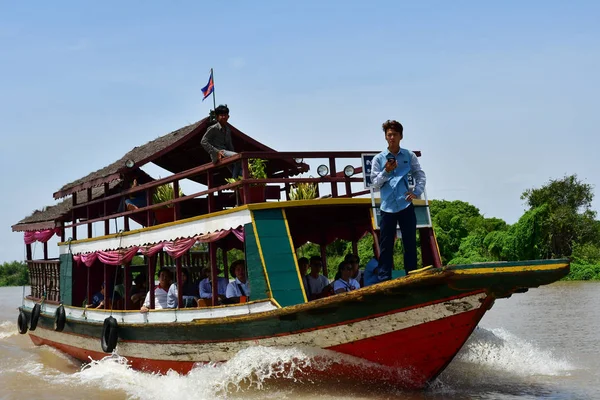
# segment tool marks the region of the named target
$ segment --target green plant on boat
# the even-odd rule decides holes
[[[307,182],[308,183],[299,183],[295,185],[290,189],[289,196],[290,200],[304,200],[313,199],[317,197],[317,188],[316,184]]]
[[[256,159],[249,159],[249,174],[250,178],[255,179],[267,179],[266,165],[268,161],[267,160],[255,158]],[[225,181],[230,184],[242,180],[242,176],[239,177],[225,178]],[[261,183],[259,184],[253,184],[253,186],[262,186],[266,185]]]
[[[174,189],[173,184],[169,183],[171,184],[166,184],[158,186],[155,190],[153,194],[153,204],[157,204],[166,202],[171,200],[175,198],[174,195]],[[184,195],[180,187],[179,189],[179,197],[185,196]],[[171,208],[173,205],[173,203],[165,206]]]

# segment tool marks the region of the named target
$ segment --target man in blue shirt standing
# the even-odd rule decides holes
[[[373,187],[380,189],[381,194],[380,251],[378,279],[382,281],[391,279],[391,272],[393,268],[393,250],[396,228],[399,224],[404,250],[404,267],[407,274],[417,268],[416,234],[416,217],[412,200],[419,197],[425,189],[426,177],[415,154],[409,150],[400,148],[400,142],[403,138],[403,127],[397,120],[387,120],[382,126],[388,144],[388,148],[374,157],[372,162],[371,179]],[[410,172],[415,182],[414,190],[410,191],[407,176]]]

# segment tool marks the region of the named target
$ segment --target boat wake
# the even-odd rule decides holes
[[[239,352],[236,356],[226,363],[198,365],[186,376],[173,372],[163,375],[135,371],[127,365],[127,360],[115,353],[97,361],[92,361],[79,369],[78,363],[56,351],[46,347],[39,348],[38,353],[45,353],[41,360],[30,360],[11,372],[36,377],[53,386],[76,388],[112,393],[113,398],[126,398],[163,399],[166,389],[170,397],[181,399],[250,398],[345,398],[352,397],[373,398],[397,396],[399,391],[393,388],[370,385],[352,378],[332,378],[327,371],[335,364],[348,365],[350,369],[368,372],[374,368],[373,364],[351,357],[328,351],[303,348],[279,348],[256,346]],[[571,363],[535,346],[501,329],[489,330],[478,328],[445,372],[422,394],[425,398],[448,394],[457,394],[482,390],[520,393],[535,393],[527,376],[566,376],[575,368]],[[8,331],[8,325],[2,322],[0,332]],[[10,329],[16,332],[16,327],[11,322]]]
[[[535,387],[534,382],[546,381],[551,383],[552,377],[563,376],[570,376],[572,372],[578,368],[569,361],[559,357],[549,350],[541,349],[534,344],[518,337],[503,329],[493,329],[477,328],[449,366],[432,384],[431,390],[439,392],[469,391],[474,390],[497,391],[503,393],[511,393],[518,395],[525,393],[538,394],[546,388]]]
[[[17,327],[16,323],[11,321],[2,321],[4,322],[0,322],[0,340],[13,336],[17,334],[18,334]]]

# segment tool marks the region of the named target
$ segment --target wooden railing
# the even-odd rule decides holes
[[[172,220],[180,220],[180,206],[182,202],[201,197],[206,196],[208,200],[208,213],[218,211],[215,205],[215,194],[227,190],[241,189],[242,194],[239,199],[239,205],[251,203],[249,186],[257,184],[269,184],[284,185],[279,190],[281,200],[281,190],[287,200],[291,186],[300,183],[314,183],[318,185],[330,185],[331,191],[331,197],[353,197],[366,194],[365,190],[353,192],[351,184],[355,182],[362,182],[363,178],[351,176],[347,178],[342,171],[336,171],[336,159],[353,159],[355,174],[362,173],[360,155],[367,153],[376,153],[376,151],[346,151],[342,152],[244,152],[224,159],[216,163],[208,163],[176,174],[125,190],[117,194],[107,195],[101,198],[77,205],[77,196],[73,194],[72,220],[76,221],[77,212],[85,207],[88,218],[79,222],[74,222],[63,227],[72,229],[72,239],[77,240],[77,232],[75,228],[82,225],[88,225],[88,237],[92,237],[92,224],[104,221],[105,234],[110,234],[109,219],[124,217],[125,221],[125,230],[129,230],[129,218],[135,215],[144,215],[146,227],[154,224],[154,211],[165,206],[171,208],[173,213]],[[250,158],[259,158],[267,160],[285,160],[289,162],[290,168],[280,171],[267,179],[250,179],[249,162]],[[148,205],[132,211],[109,213],[106,205],[109,200],[120,199],[141,192],[145,193]],[[326,176],[320,177],[315,173],[316,177],[304,178],[289,176],[302,172],[303,162],[294,165],[294,159],[308,160],[313,159],[325,159],[329,172]],[[236,162],[241,162],[243,179],[233,183],[215,186],[213,176],[216,171]],[[184,179],[200,175],[206,174],[207,189],[184,196],[179,197],[179,182]],[[152,205],[152,192],[156,187],[172,183],[174,188],[174,199]],[[89,212],[90,206],[104,203],[104,215],[92,217]],[[345,187],[344,194],[339,194],[338,183],[343,183]],[[108,193],[108,184],[105,183],[105,193]],[[88,189],[88,198],[91,198],[91,189]]]
[[[31,291],[30,296],[35,299],[40,299],[45,296],[46,301],[60,302],[60,262],[57,258],[51,260],[35,260],[27,261],[29,276],[30,277]]]

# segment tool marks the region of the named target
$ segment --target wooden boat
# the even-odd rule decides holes
[[[308,242],[319,244],[326,268],[325,246],[337,239],[350,241],[356,254],[358,240],[365,235],[376,235],[370,191],[353,189],[363,182],[361,165],[338,171],[340,158],[360,160],[367,152],[276,152],[233,128],[233,141],[240,154],[213,165],[198,144],[209,123],[208,118],[132,150],[115,163],[61,188],[53,197],[72,197],[22,220],[12,228],[26,233],[28,263],[32,287],[19,310],[19,329],[39,345],[50,345],[84,362],[105,357],[113,348],[136,369],[164,373],[171,370],[187,374],[197,363],[226,362],[241,350],[252,346],[303,347],[328,350],[318,356],[336,355],[323,371],[316,368],[302,373],[352,376],[371,382],[383,382],[403,388],[423,388],[450,363],[495,300],[558,280],[569,272],[568,260],[485,263],[442,267],[433,230],[428,219],[428,201],[415,199],[423,266],[432,266],[406,276],[345,293],[308,301],[297,264],[297,249]],[[219,252],[222,264],[227,268],[229,249],[243,249],[251,295],[244,303],[219,305],[216,300],[195,308],[154,309],[154,297],[149,295],[151,311],[143,313],[131,306],[131,274],[145,270],[152,286],[157,268],[172,263],[179,282],[186,267],[195,275],[205,265],[210,265],[212,281],[217,281]],[[101,282],[113,282],[118,270],[123,271],[125,295],[119,309],[91,309],[83,307]],[[145,183],[130,189],[121,185],[149,161],[174,173],[158,181],[146,176]],[[299,183],[315,183],[320,191],[329,187],[331,196],[306,200],[288,200],[291,186]],[[309,168],[304,160],[325,158],[328,171],[318,178],[296,176]],[[144,194],[149,205],[129,212],[118,206],[124,196]],[[152,192],[157,185],[174,184],[174,199],[152,205]],[[250,175],[249,160],[256,158],[268,160],[267,177],[258,179]],[[60,235],[59,259],[49,259],[46,238],[53,233]],[[226,183],[229,163],[242,162],[244,180]],[[184,178],[202,185],[200,192],[180,196],[178,186]],[[30,243],[37,238],[44,243],[44,260],[33,260]],[[144,266],[131,266],[132,256],[144,254]],[[193,252],[198,242],[208,247],[208,254]],[[124,231],[111,230],[111,220],[118,220]],[[157,217],[157,210],[167,210],[167,223]],[[103,235],[93,237],[94,226],[103,228]],[[130,219],[142,225],[140,229],[130,229]],[[258,187],[259,200],[251,198]],[[80,233],[87,233],[87,238],[77,239]],[[177,304],[183,304],[180,290]]]

